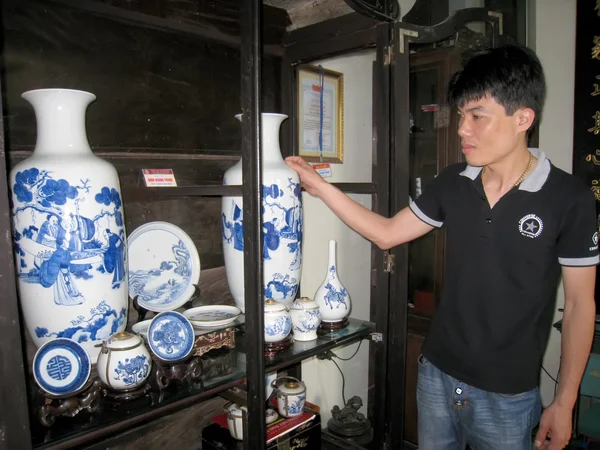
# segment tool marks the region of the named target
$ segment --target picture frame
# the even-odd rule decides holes
[[[296,67],[297,129],[297,141],[298,155],[302,157],[309,162],[343,163],[343,151],[344,147],[343,136],[344,88],[344,77],[342,73],[327,69],[322,69],[318,66],[305,64]],[[321,118],[321,72],[324,90],[322,97],[323,113]],[[318,139],[322,134],[322,141]]]

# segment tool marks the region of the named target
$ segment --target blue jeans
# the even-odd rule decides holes
[[[541,413],[541,402],[538,388],[520,394],[508,395],[489,392],[472,387],[442,372],[421,355],[419,359],[419,370],[417,390],[419,450],[463,450],[467,444],[474,450],[532,450],[532,428],[538,423]]]

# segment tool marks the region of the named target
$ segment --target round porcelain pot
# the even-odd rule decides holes
[[[315,294],[314,299],[319,306],[322,319],[323,322],[338,322],[349,316],[351,309],[351,301],[348,292],[339,279],[337,271],[336,256],[336,240],[329,240],[329,248],[327,274],[324,281]]]
[[[149,376],[152,363],[150,355],[143,342],[143,339],[138,335],[127,332],[120,332],[113,335],[107,340],[102,343],[97,362],[97,368],[98,376],[105,385],[114,390],[120,391],[131,390],[136,388],[143,384]]]
[[[284,376],[273,381],[272,386],[276,392],[278,407],[278,411],[280,415],[288,418],[297,416],[302,414],[306,399],[306,387],[304,383],[293,377]]]
[[[11,211],[19,294],[26,327],[36,347],[56,338],[69,338],[81,344],[94,362],[98,356],[99,344],[113,333],[124,330],[127,322],[128,290],[126,252],[127,246],[119,179],[115,168],[108,162],[94,155],[87,140],[85,124],[85,113],[88,105],[97,98],[89,92],[64,89],[43,89],[24,92],[21,96],[33,106],[37,123],[37,141],[32,155],[11,169],[9,182],[12,196]]]
[[[274,300],[267,300],[264,305],[264,328],[265,336],[264,338],[266,343],[272,343],[281,341],[288,337],[291,331],[292,323],[290,314],[284,305]]]
[[[293,327],[292,326],[294,340],[299,341],[309,341],[317,339],[317,330],[321,322],[321,318],[319,305],[313,300],[307,297],[301,297],[294,301],[290,309],[290,313]]]
[[[227,420],[228,428],[232,437],[237,440],[244,440],[243,425],[243,410],[248,414],[247,406],[240,406],[234,403],[229,403],[224,406],[224,411],[227,415]],[[268,425],[278,419],[278,414],[274,410],[269,408],[265,413],[265,423]]]
[[[263,198],[262,199],[264,248],[263,252],[264,286],[264,300],[272,299],[282,302],[286,307],[290,306],[296,295],[300,280],[302,256],[302,203],[300,179],[297,173],[286,165],[282,157],[279,142],[280,125],[288,117],[282,114],[264,113],[260,115],[262,120],[262,137],[261,142]],[[244,311],[245,307],[244,301],[243,222],[243,204],[241,196],[223,196],[222,201],[222,240],[228,284],[237,307]],[[241,160],[225,172],[223,184],[228,185],[242,185],[242,164]],[[242,120],[239,114],[238,119]]]

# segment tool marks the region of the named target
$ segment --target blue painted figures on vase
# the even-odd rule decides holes
[[[92,153],[85,135],[84,116],[87,105],[96,98],[87,92],[56,89],[29,91],[22,96],[33,105],[38,121],[38,140],[32,156],[18,164],[11,172],[10,178],[13,233],[20,299],[27,329],[37,346],[54,337],[71,335],[94,357],[99,351],[94,345],[114,332],[124,329],[128,299],[125,280],[127,276],[123,211],[118,177],[115,168]]]
[[[263,226],[262,230],[264,271],[264,300],[272,299],[283,303],[286,307],[290,306],[297,293],[301,273],[302,257],[302,233],[303,227],[301,186],[298,174],[288,167],[283,160],[279,146],[279,127],[287,115],[262,113],[262,159],[263,163],[262,212]],[[244,312],[243,211],[242,197],[225,196],[222,201],[222,238],[227,278],[232,295],[237,306]],[[224,185],[242,185],[242,169],[240,161],[227,171],[224,178]]]
[[[324,281],[318,289],[314,297],[314,301],[318,304],[323,323],[324,322],[341,322],[351,313],[351,302],[348,292],[339,279],[337,271],[336,254],[336,240],[330,240],[329,243],[328,265],[327,274]]]

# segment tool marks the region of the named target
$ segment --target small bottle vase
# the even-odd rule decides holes
[[[344,322],[351,312],[351,301],[347,291],[339,279],[337,272],[336,253],[336,240],[330,240],[328,245],[329,249],[328,259],[327,274],[324,281],[317,291],[314,297],[314,301],[318,304],[322,319],[323,325],[330,324],[328,325]]]

